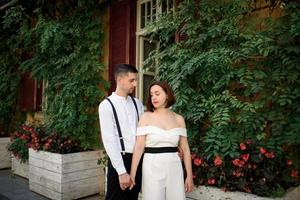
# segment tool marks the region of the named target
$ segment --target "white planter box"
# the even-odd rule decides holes
[[[32,149],[29,149],[29,189],[49,198],[57,200],[76,199],[95,194],[103,193],[104,189],[104,173],[103,168],[97,165],[97,161],[100,157],[101,153],[100,151],[94,151],[65,154],[60,154],[43,151],[39,151],[37,152]]]
[[[29,166],[27,162],[25,163],[21,163],[19,159],[17,159],[13,156],[11,156],[11,167],[12,173],[28,179],[29,175]]]
[[[291,189],[284,197],[280,198],[276,198],[260,197],[252,194],[241,192],[225,192],[220,189],[215,187],[200,186],[196,188],[192,191],[193,192],[187,194],[187,197],[194,200],[242,200],[293,200],[300,199],[300,185],[296,188]]]
[[[11,167],[11,158],[10,154],[7,149],[7,148],[8,143],[9,145],[10,139],[9,137],[2,137],[4,138],[0,138],[0,169],[9,168]]]

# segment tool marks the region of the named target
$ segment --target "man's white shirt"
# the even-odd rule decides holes
[[[102,140],[106,151],[110,159],[113,166],[116,170],[119,175],[127,172],[126,171],[122,158],[121,153],[121,147],[119,135],[114,117],[112,108],[108,100],[105,100],[100,103],[98,111],[99,111],[99,115],[101,132]],[[112,95],[108,97],[113,104],[116,110],[123,138],[126,153],[133,153],[136,137],[136,132],[138,121],[136,109],[132,100],[131,97],[127,97],[127,99],[116,94],[112,92]],[[134,98],[138,108],[139,116],[145,111],[143,105],[139,99]]]

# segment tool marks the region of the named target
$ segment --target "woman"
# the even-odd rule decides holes
[[[144,152],[142,171],[142,192],[143,200],[185,200],[185,192],[191,192],[193,188],[193,180],[191,162],[191,157],[186,133],[185,122],[182,116],[172,111],[169,107],[175,103],[175,98],[171,88],[166,82],[162,81],[163,82],[155,82],[150,85],[147,103],[147,110],[150,112],[146,112],[141,116],[137,130],[137,136],[133,156],[130,175],[132,180],[131,188],[134,186],[137,167]],[[184,183],[183,167],[182,166],[181,161],[177,153],[178,149],[178,145],[183,151],[183,159],[186,171],[186,178]]]

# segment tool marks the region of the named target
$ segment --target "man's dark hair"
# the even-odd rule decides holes
[[[115,80],[117,80],[117,77],[122,74],[133,73],[138,73],[138,71],[133,65],[127,64],[117,64],[115,68],[114,73]]]

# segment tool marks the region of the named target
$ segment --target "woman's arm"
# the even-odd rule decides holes
[[[187,176],[185,182],[185,188],[186,192],[191,192],[194,186],[193,181],[192,166],[191,155],[187,137],[183,136],[180,136],[179,145],[179,146],[182,150],[183,154],[183,160],[185,167]],[[179,125],[179,126],[184,128],[186,127],[184,118],[182,116],[178,115],[177,116],[177,122]]]
[[[145,141],[146,136],[144,135],[140,135],[142,136],[137,136],[136,143],[134,149],[133,156],[132,160],[131,167],[130,175],[133,183],[130,187],[130,190],[135,184],[135,178],[137,169],[142,155],[144,153]]]
[[[135,184],[135,178],[137,169],[141,158],[144,151],[145,145],[146,135],[140,135],[136,137],[136,141],[134,149],[133,156],[131,164],[131,168],[130,175],[132,180],[132,184],[130,187],[131,190]],[[144,113],[141,117],[139,122],[138,127],[141,127],[147,125],[148,117],[149,119],[148,113]]]
[[[187,176],[185,182],[185,186],[186,192],[191,192],[193,188],[194,184],[193,183],[193,178],[192,169],[191,156],[190,149],[188,144],[187,137],[181,136],[180,137],[180,147],[182,148],[183,152],[183,159],[186,171]]]

